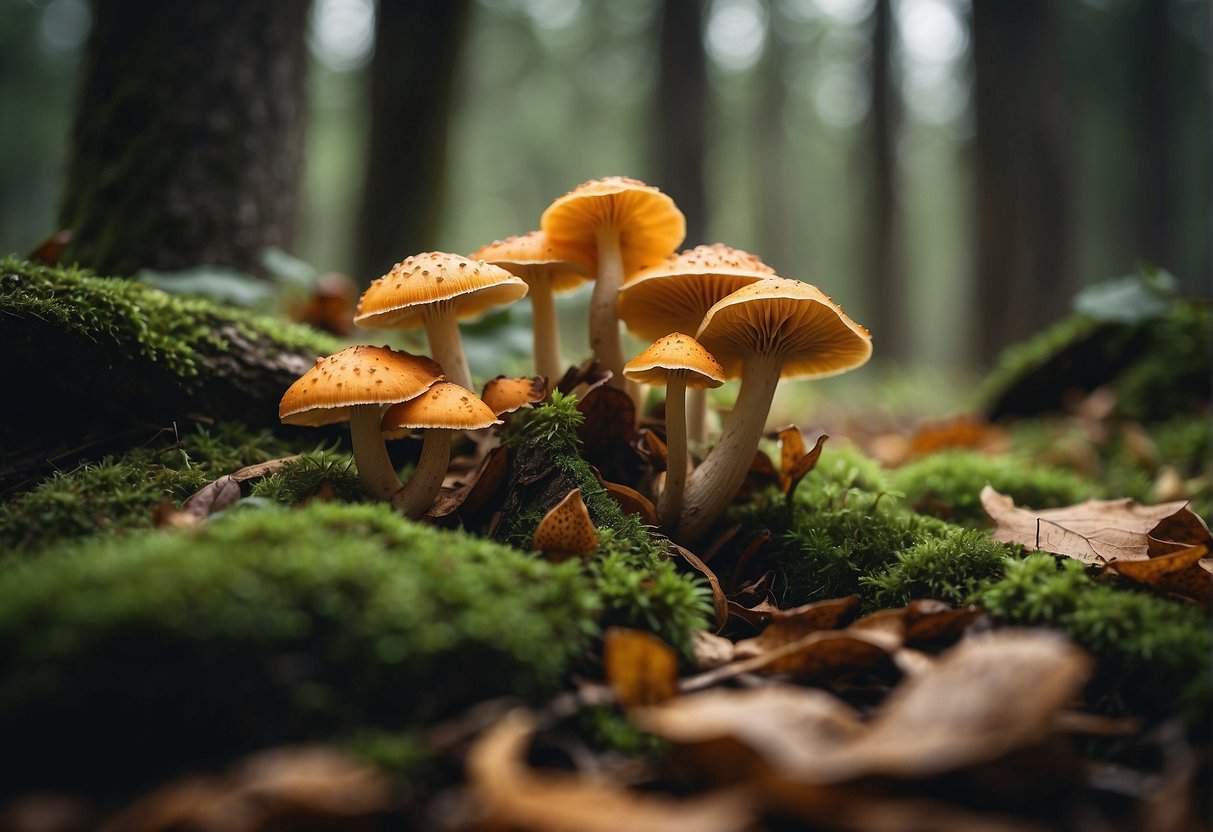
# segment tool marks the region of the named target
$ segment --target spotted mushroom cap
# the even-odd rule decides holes
[[[295,425],[320,426],[348,420],[350,406],[368,404],[393,404],[414,398],[445,377],[442,369],[433,359],[383,347],[359,345],[347,348],[331,356],[317,359],[316,364],[290,386],[280,402],[279,414],[282,422]]]
[[[692,337],[678,331],[662,337],[625,365],[623,374],[631,380],[652,385],[665,385],[672,374],[681,373],[688,388],[713,388],[721,386],[724,381],[723,369],[713,356]]]
[[[538,280],[546,280],[554,291],[569,290],[591,279],[595,269],[593,258],[583,247],[566,241],[554,241],[540,229],[523,235],[514,235],[482,247],[470,255],[471,259],[481,260],[506,270],[530,284]]]
[[[618,229],[626,274],[630,274],[660,261],[673,252],[686,236],[685,217],[670,197],[654,187],[632,178],[620,176],[611,176],[586,182],[554,201],[543,213],[540,222],[541,228],[551,239],[571,242],[593,251],[597,251],[597,232],[600,227],[612,226]]]
[[[707,310],[720,299],[744,286],[775,275],[774,270],[755,255],[719,243],[688,249],[671,256],[661,263],[642,271],[619,290],[618,315],[632,333],[645,340],[654,341],[671,331],[696,332]]]
[[[527,284],[519,278],[498,266],[444,252],[428,252],[411,256],[397,264],[386,274],[374,281],[361,297],[353,320],[362,327],[407,329],[423,325],[423,311],[427,305],[441,302],[450,304],[459,319],[476,317],[493,308],[517,301],[527,294]]]
[[[866,363],[872,352],[871,336],[867,329],[853,321],[827,296],[816,287],[797,280],[775,277],[747,285],[727,296],[711,307],[697,333],[696,339],[718,359],[728,379],[739,376],[744,358],[757,352],[768,354],[777,352],[783,356],[782,378],[812,378],[836,375]]]
[[[441,382],[432,386],[426,393],[408,401],[393,406],[384,414],[381,425],[385,436],[390,439],[403,437],[412,429],[441,428],[468,430],[477,430],[501,423],[484,402],[472,392],[451,382]]]
[[[542,552],[564,555],[579,555],[595,551],[598,546],[598,536],[579,489],[574,489],[544,517],[536,529],[531,548]]]
[[[480,399],[498,416],[516,411],[521,408],[544,400],[548,393],[546,379],[541,376],[514,378],[499,376],[486,383]]]

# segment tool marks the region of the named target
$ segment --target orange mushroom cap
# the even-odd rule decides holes
[[[465,430],[477,430],[501,423],[491,409],[471,391],[450,382],[440,382],[431,386],[425,394],[393,406],[387,410],[382,419],[382,428],[387,438],[401,438],[411,429],[443,428]]]
[[[469,255],[470,259],[480,260],[507,270],[529,284],[538,279],[546,279],[554,291],[565,291],[591,279],[595,266],[592,255],[581,246],[567,241],[554,240],[540,229],[521,235],[516,235],[485,245]]]
[[[517,378],[499,376],[486,383],[481,396],[484,403],[498,416],[515,411],[522,407],[542,401],[548,396],[547,383],[544,377],[540,376]]]
[[[552,239],[571,242],[592,250],[597,249],[597,229],[606,226],[615,228],[619,233],[621,249],[626,272],[631,273],[663,259],[675,250],[685,237],[686,231],[685,217],[670,197],[654,187],[632,178],[620,176],[611,176],[586,182],[555,200],[542,214],[540,224],[543,231]]]
[[[363,327],[407,329],[422,326],[423,310],[428,303],[449,302],[459,319],[476,317],[493,308],[519,300],[527,294],[527,285],[520,278],[497,266],[444,252],[429,252],[411,256],[397,264],[388,273],[374,281],[361,297],[354,320]]]
[[[574,489],[544,517],[536,529],[532,544],[533,549],[558,557],[580,555],[595,551],[598,546],[598,536],[579,489]]]
[[[348,420],[350,406],[372,404],[392,404],[409,400],[418,396],[444,377],[441,367],[430,358],[382,347],[360,345],[347,348],[331,356],[317,359],[316,364],[288,388],[280,403],[279,414],[282,422],[295,425],[320,426]]]
[[[724,381],[723,369],[713,356],[692,337],[679,332],[675,332],[660,338],[628,363],[624,369],[625,376],[634,381],[656,385],[665,385],[672,374],[680,372],[688,388],[713,388],[721,386]]]

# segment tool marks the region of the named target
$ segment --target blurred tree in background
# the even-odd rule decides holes
[[[716,240],[752,249],[787,276],[815,281],[876,332],[877,355],[947,366],[979,367],[1000,344],[1061,314],[1074,288],[1130,269],[1142,257],[1174,272],[1190,292],[1207,293],[1210,265],[1209,3],[1205,0],[672,0],[465,0],[459,3],[376,4],[373,0],[312,0],[306,30],[312,65],[299,255],[321,269],[345,269],[362,282],[377,276],[385,263],[424,248],[465,252],[495,238],[530,230],[551,199],[590,177],[624,172],[671,191],[690,216],[693,242]],[[102,27],[108,0],[15,0],[0,9],[0,159],[0,246],[23,252],[55,228],[55,198],[68,186],[65,167],[72,85],[90,27]],[[266,71],[233,56],[224,67],[260,79]],[[398,121],[410,106],[424,107],[423,131]],[[165,133],[160,144],[175,148],[184,140]]]

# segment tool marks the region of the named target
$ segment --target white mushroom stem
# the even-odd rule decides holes
[[[420,457],[412,477],[404,487],[398,490],[392,499],[392,506],[410,519],[418,519],[433,505],[449,466],[451,446],[454,429],[440,428],[427,428],[425,432]]]
[[[709,529],[723,513],[741,486],[756,454],[782,370],[783,357],[777,354],[749,356],[743,363],[741,387],[732,412],[717,444],[691,476],[687,486],[676,537],[686,545],[692,544]]]
[[[687,462],[687,429],[685,399],[686,393],[686,383],[684,374],[676,371],[669,374],[666,387],[665,417],[667,452],[667,468],[665,484],[658,500],[658,518],[663,527],[672,530],[678,525],[686,482]]]
[[[554,295],[550,282],[545,279],[532,279],[529,283],[529,295],[532,304],[533,326],[533,339],[536,373],[547,378],[554,384],[562,377],[566,366],[561,356],[559,332],[555,309]]]
[[[590,343],[595,356],[602,367],[611,371],[613,375],[608,384],[625,390],[626,380],[622,373],[625,360],[623,353],[617,310],[617,294],[625,279],[624,267],[618,230],[613,227],[603,227],[597,231],[597,254],[598,264],[596,280],[590,304]]]
[[[380,427],[381,407],[376,403],[350,406],[350,429],[354,455],[361,481],[366,492],[375,499],[386,501],[391,500],[401,487],[401,483],[389,457]]]
[[[701,445],[705,441],[707,433],[707,400],[708,394],[706,388],[691,388],[687,393],[686,414],[688,443],[697,446]]]
[[[442,368],[448,380],[468,389],[472,389],[470,371],[464,351],[454,308],[449,302],[438,302],[428,306],[424,314],[424,324],[433,358]]]

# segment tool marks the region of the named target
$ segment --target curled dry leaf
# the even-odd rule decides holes
[[[1023,545],[1028,548],[1070,557],[1092,565],[1103,565],[1112,560],[1143,560],[1150,556],[1150,532],[1175,515],[1186,510],[1186,502],[1174,502],[1151,506],[1143,506],[1130,499],[1092,500],[1063,508],[1036,510],[1015,507],[1012,499],[987,486],[981,492],[982,505],[997,525],[992,538],[998,541]]]
[[[804,449],[804,444],[799,429],[794,426],[781,429],[778,433],[781,454],[780,477],[780,484],[783,491],[788,494],[794,493],[801,480],[814,469],[820,457],[826,441],[829,437],[825,434],[820,435],[814,445],[807,453]]]
[[[658,704],[676,695],[678,688],[678,655],[672,648],[650,633],[632,629],[613,627],[605,635],[603,656],[605,675],[618,703],[625,707]]]
[[[1213,576],[1200,564],[1208,553],[1208,547],[1202,544],[1141,561],[1113,561],[1108,565],[1111,569],[1133,581],[1170,593],[1191,599],[1207,608],[1213,603]]]
[[[991,424],[982,417],[974,415],[964,415],[950,419],[927,422],[919,426],[910,437],[906,451],[906,459],[913,459],[939,452],[946,449],[968,449],[996,453],[1004,450],[1009,442],[1009,435],[1005,429]]]
[[[954,641],[963,635],[966,627],[982,614],[975,606],[955,609],[944,602],[931,599],[920,599],[911,602],[904,608],[881,610],[858,619],[850,627],[868,632],[884,632],[899,645],[921,646]]]
[[[701,670],[709,670],[726,664],[734,660],[735,646],[731,640],[704,630],[697,630],[693,635],[692,648],[696,667]]]
[[[534,832],[619,832],[740,832],[751,827],[753,820],[749,798],[744,790],[724,790],[693,798],[674,799],[631,791],[607,781],[533,770],[523,761],[535,727],[532,715],[517,709],[506,715],[478,739],[468,754],[467,767],[470,783],[484,825],[491,828],[524,829]]]
[[[759,636],[739,641],[736,646],[736,655],[739,659],[762,655],[796,641],[813,632],[837,629],[842,621],[854,615],[859,605],[859,596],[853,596],[816,602],[786,610],[776,610],[770,614],[768,625]]]
[[[670,549],[708,582],[712,595],[714,617],[717,628],[723,627],[728,619],[730,612],[730,604],[726,598],[717,576],[699,557],[689,550],[670,541]]]
[[[491,499],[504,482],[509,469],[509,447],[504,445],[499,445],[488,452],[473,476],[459,488],[440,495],[425,516],[434,519],[440,519],[456,513],[466,518],[474,517]]]

